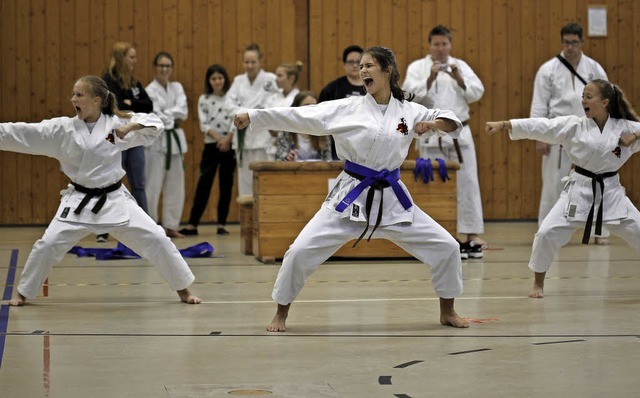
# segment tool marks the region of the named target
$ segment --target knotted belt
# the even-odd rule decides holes
[[[614,176],[619,172],[615,171],[600,174],[596,174],[580,167],[576,165],[575,170],[577,173],[592,179],[592,184],[593,200],[586,222],[585,229],[582,241],[583,244],[588,244],[589,242],[593,220],[596,198],[596,184],[600,185],[601,196],[596,222],[595,234],[600,236],[602,232],[603,214],[603,205],[604,183],[604,179]]]
[[[365,214],[367,222],[364,231],[352,246],[355,247],[368,231],[369,225],[369,219],[375,190],[380,190],[381,194],[380,203],[376,222],[370,235],[367,241],[370,241],[373,234],[381,222],[383,205],[383,199],[382,190],[390,186],[406,211],[412,207],[412,202],[399,184],[400,172],[400,168],[390,171],[385,169],[380,172],[346,160],[344,167],[344,171],[351,176],[362,181],[348,193],[336,207],[336,211],[343,212],[354,200],[358,198],[365,188],[370,187],[366,200]]]
[[[178,136],[176,129],[171,129],[166,131],[167,149],[165,157],[165,170],[169,170],[171,166],[172,150],[172,143],[174,139],[177,144],[180,155],[184,152],[182,150],[181,143]]]
[[[104,188],[88,188],[73,182],[72,183],[75,189],[80,192],[85,194],[85,196],[82,200],[78,206],[73,212],[78,215],[93,197],[100,196],[97,202],[94,206],[91,211],[96,214],[101,210],[107,198],[107,194],[116,190],[120,188],[123,182],[119,181],[112,185],[108,186]]]

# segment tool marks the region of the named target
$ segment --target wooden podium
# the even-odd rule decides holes
[[[266,264],[281,258],[302,229],[319,209],[328,194],[328,181],[337,177],[343,167],[343,162],[272,162],[251,162],[250,169],[254,171],[253,190],[253,242],[252,247],[253,255]],[[455,236],[457,207],[456,188],[456,172],[459,168],[458,162],[447,162],[447,169],[450,180],[442,183],[438,171],[438,163],[433,160],[434,180],[426,184],[420,179],[416,182],[413,175],[416,161],[405,161],[401,168],[401,179],[408,189],[416,205],[422,209]],[[375,234],[369,243],[364,238],[356,248],[352,248],[353,241],[346,244],[335,253],[333,257],[356,258],[405,258],[411,256],[398,246],[384,239],[375,239]]]

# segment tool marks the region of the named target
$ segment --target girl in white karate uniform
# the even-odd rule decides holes
[[[299,293],[309,275],[349,240],[364,236],[368,230],[376,232],[374,236],[389,239],[420,260],[431,266],[433,287],[440,298],[440,323],[457,327],[467,327],[468,323],[458,316],[454,309],[454,298],[462,294],[461,262],[458,243],[446,230],[411,202],[409,192],[399,179],[399,168],[405,159],[414,138],[428,131],[437,130],[458,134],[463,126],[451,111],[431,110],[405,100],[405,95],[398,84],[399,75],[394,54],[391,50],[380,47],[372,47],[363,54],[360,66],[360,75],[367,90],[367,95],[326,102],[311,106],[254,110],[236,116],[235,124],[239,128],[252,127],[246,133],[250,135],[252,129],[271,129],[334,137],[339,158],[346,160],[345,169],[339,176],[336,185],[318,212],[304,228],[286,253],[275,284],[272,296],[277,305],[277,311],[267,331],[284,331],[290,305]],[[366,197],[371,193],[373,197],[372,206],[366,206]],[[376,187],[366,187],[375,180]]]
[[[511,139],[531,139],[553,144],[561,144],[576,168],[565,179],[564,189],[559,199],[542,223],[534,239],[529,268],[534,271],[535,279],[529,297],[542,299],[545,276],[559,249],[567,243],[578,228],[585,227],[583,243],[588,243],[592,225],[595,225],[595,233],[600,234],[603,223],[613,233],[620,236],[640,255],[640,213],[626,195],[624,187],[620,183],[618,171],[634,153],[640,151],[640,120],[617,86],[607,81],[598,79],[586,84],[581,98],[586,117],[566,116],[549,119],[543,118],[517,119],[509,121],[487,122],[486,129],[489,134],[509,129]]]
[[[277,88],[275,74],[261,70],[261,62],[263,55],[257,44],[252,44],[245,48],[243,55],[243,65],[246,72],[235,77],[225,99],[225,105],[231,115],[245,112],[249,109],[261,109],[269,106],[275,94],[280,95]],[[238,192],[239,196],[253,195],[253,171],[248,168],[251,161],[259,161],[274,160],[275,153],[272,136],[267,128],[260,130],[254,130],[250,135],[242,130],[233,135],[233,147],[236,151],[238,170]]]
[[[77,242],[88,234],[110,233],[125,245],[153,263],[172,289],[176,291],[182,301],[193,304],[200,303],[200,299],[189,292],[188,287],[194,280],[194,276],[179,252],[161,228],[144,212],[121,182],[125,174],[121,162],[121,152],[129,148],[151,144],[163,130],[163,124],[157,116],[152,114],[131,114],[118,111],[115,97],[102,79],[94,76],[84,76],[75,83],[71,101],[78,115],[74,118],[60,117],[36,123],[0,123],[0,150],[4,150],[52,157],[60,160],[62,171],[73,181],[62,194],[61,203],[53,219],[42,237],[35,244],[26,262],[15,297],[9,304],[18,306],[35,297],[50,271]]]
[[[152,219],[157,222],[159,218],[158,206],[161,193],[163,198],[162,225],[165,229],[168,236],[172,238],[181,238],[186,237],[178,231],[183,210],[185,195],[183,157],[187,150],[187,143],[184,130],[178,126],[187,119],[188,113],[187,98],[182,86],[178,81],[169,81],[174,64],[172,56],[166,52],[159,52],[154,59],[154,63],[156,70],[156,78],[145,88],[153,103],[154,113],[159,116],[164,125],[164,133],[151,145],[146,148],[145,155],[146,160],[145,165],[146,190],[148,205],[148,212]]]

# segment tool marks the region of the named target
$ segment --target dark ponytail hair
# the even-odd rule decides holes
[[[96,76],[88,75],[80,78],[77,82],[82,82],[88,86],[90,94],[94,97],[99,97],[101,101],[101,112],[106,115],[114,115],[120,117],[129,119],[133,115],[129,112],[125,112],[118,109],[117,101],[114,93],[110,92],[107,85],[104,80]]]
[[[381,71],[390,71],[390,85],[392,96],[401,102],[405,100],[411,101],[413,99],[414,95],[403,91],[399,84],[400,76],[395,56],[392,50],[388,48],[377,46],[373,46],[364,51],[363,55],[368,54],[373,57],[380,67]]]
[[[609,100],[608,109],[609,114],[612,118],[629,120],[634,121],[640,121],[640,119],[631,105],[626,99],[624,92],[616,85],[605,80],[597,79],[590,82],[597,86],[599,90],[601,98]]]

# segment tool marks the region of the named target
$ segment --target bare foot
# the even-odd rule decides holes
[[[453,313],[445,314],[441,314],[440,319],[441,324],[446,326],[450,326],[458,328],[469,328],[469,323],[463,319],[459,317],[453,310]]]
[[[533,298],[542,298],[544,297],[543,293],[544,283],[546,272],[541,273],[535,272],[534,275],[534,283],[531,291],[528,296],[528,297]]]
[[[596,245],[601,245],[605,246],[610,245],[610,241],[606,238],[600,237],[596,237],[595,236],[594,241]]]
[[[188,304],[199,304],[203,301],[201,299],[191,294],[188,289],[178,290],[177,292],[182,302],[184,302]]]
[[[458,328],[468,328],[469,326],[468,322],[459,317],[454,308],[454,299],[448,299],[440,298],[440,321],[442,325],[455,327]]]
[[[23,306],[26,302],[26,297],[22,295],[18,292],[16,297],[9,301],[9,305],[12,306]]]
[[[187,237],[183,234],[175,230],[171,229],[167,229],[166,232],[167,236],[171,238],[184,238]]]
[[[472,241],[478,245],[480,245],[483,249],[488,247],[488,242],[481,238],[476,234],[468,234],[467,237],[467,242]]]
[[[541,286],[537,286],[535,283],[531,291],[528,296],[528,297],[533,298],[542,298],[544,297],[543,292],[543,287]]]
[[[269,325],[267,325],[266,330],[269,332],[286,332],[286,320],[288,316],[289,309],[291,304],[283,305],[277,304],[277,311],[274,317]]]

